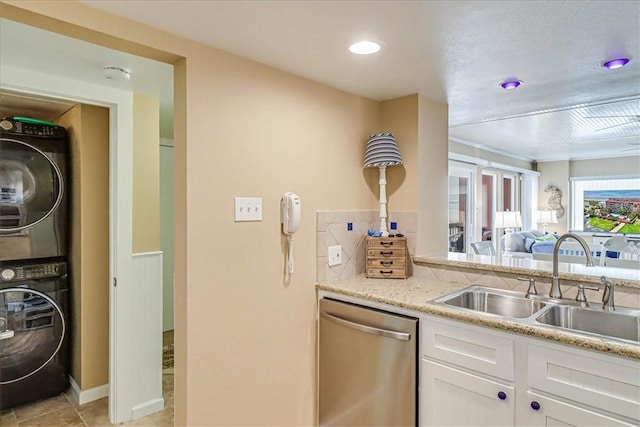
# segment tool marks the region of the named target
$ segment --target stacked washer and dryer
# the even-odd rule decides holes
[[[69,194],[68,187],[69,139],[65,129],[52,123],[21,117],[14,117],[0,120],[0,410],[56,395],[68,389],[70,364],[69,345],[69,331],[70,290],[67,269],[69,218]]]

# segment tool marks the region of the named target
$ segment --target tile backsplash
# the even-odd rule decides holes
[[[379,229],[380,222],[378,210],[368,210],[366,211],[317,211],[317,282],[329,282],[351,278],[365,271],[366,256],[365,251],[365,238],[369,228]],[[414,255],[417,225],[417,211],[399,211],[397,212],[389,212],[387,221],[390,233],[398,232],[407,236],[408,249],[410,254]],[[329,246],[342,245],[342,264],[329,267],[327,252]],[[392,222],[396,223],[397,229],[393,231],[390,227]]]

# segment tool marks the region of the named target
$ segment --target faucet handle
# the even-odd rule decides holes
[[[537,295],[538,293],[535,284],[535,278],[531,277],[528,278],[524,277],[517,277],[517,280],[522,281],[527,281],[529,282],[529,286],[527,291],[525,297],[528,298],[532,295]]]
[[[587,299],[585,295],[585,289],[594,290],[599,292],[600,288],[596,286],[588,286],[583,284],[579,284],[578,287],[578,292],[575,301],[580,302],[582,307],[588,307],[588,303]]]
[[[600,280],[604,285],[604,289],[602,299],[603,307],[602,305],[603,310],[611,311],[615,311],[614,294],[614,283],[606,278],[605,276],[601,276]]]

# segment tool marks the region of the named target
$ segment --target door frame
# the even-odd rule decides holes
[[[128,321],[135,312],[135,302],[130,299],[132,279],[132,196],[133,174],[132,152],[133,142],[133,93],[127,91],[6,65],[0,67],[2,74],[1,89],[28,94],[44,96],[109,108],[110,123],[109,152],[110,191],[109,196],[110,252],[109,343],[109,417],[112,423],[119,423],[131,419],[131,409],[135,404],[134,400],[136,383],[133,381],[136,361],[126,355],[135,354],[135,341],[131,335],[132,323]],[[116,279],[118,286],[113,286]]]

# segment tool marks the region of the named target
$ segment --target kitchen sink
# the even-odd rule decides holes
[[[528,318],[546,306],[542,301],[525,298],[523,294],[516,292],[478,287],[457,292],[436,300],[434,302],[480,312],[513,318]]]
[[[640,342],[640,309],[621,308],[619,307],[614,311],[604,311],[599,308],[584,308],[575,306],[559,305],[554,305],[538,316],[536,321],[547,325],[611,337],[638,342]]]

